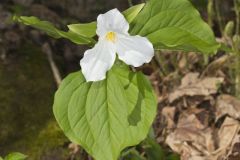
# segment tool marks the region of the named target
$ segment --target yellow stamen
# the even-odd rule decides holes
[[[108,32],[106,35],[106,39],[109,41],[114,42],[116,41],[116,33],[114,32]]]

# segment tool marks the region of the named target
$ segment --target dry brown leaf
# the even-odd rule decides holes
[[[72,143],[70,143],[68,147],[70,150],[70,154],[77,154],[75,153],[79,152],[80,148],[79,145]]]
[[[177,129],[167,137],[166,142],[174,151],[180,154],[181,154],[181,159],[188,160],[195,160],[199,159],[203,160],[210,155],[210,151],[214,151],[214,143],[212,137],[212,132],[210,128],[207,128],[201,124],[201,123],[193,113],[192,115],[188,116],[181,117],[179,121]]]
[[[223,57],[218,58],[209,64],[205,70],[203,72],[201,76],[212,75],[216,75],[217,71],[223,67],[232,56],[231,56],[227,54],[225,55],[221,56]]]
[[[218,89],[218,85],[222,83],[223,82],[223,78],[209,77],[208,77],[201,79],[199,77],[199,73],[189,73],[182,79],[181,86],[177,88],[174,92],[169,95],[169,102],[171,103],[177,99],[178,99],[184,96],[207,96],[216,93]]]
[[[230,145],[234,138],[237,134],[239,130],[239,121],[227,117],[221,127],[218,134],[219,136],[220,143],[219,144],[220,149],[223,148],[227,147],[226,146]]]
[[[231,155],[230,154],[235,143],[240,142],[238,134],[240,128],[239,121],[227,117],[221,127],[217,133],[219,138],[215,143],[213,137],[213,130],[210,128],[205,128],[198,120],[196,116],[192,114],[188,117],[180,118],[180,120],[177,129],[167,137],[166,142],[173,150],[181,155],[181,159],[184,160],[223,160],[227,158],[227,155]],[[218,144],[218,148],[215,149],[215,145],[213,144]]]
[[[216,104],[216,120],[217,120],[223,116],[225,115],[229,115],[231,117],[235,119],[240,119],[240,100],[239,100],[236,98],[232,96],[228,95],[222,95],[218,97]]]
[[[232,152],[229,152],[228,159],[229,160],[240,160],[240,133],[239,135],[235,137],[232,144],[233,144],[231,149],[229,150]]]
[[[231,152],[231,147],[235,144],[234,141],[234,140],[238,133],[240,128],[240,124],[239,121],[235,120],[231,118],[227,117],[224,121],[224,122],[221,127],[218,133],[219,142],[218,144],[219,146],[217,150],[212,153],[213,156],[218,158],[224,159],[225,156],[229,154],[226,153],[230,150]]]
[[[189,128],[193,130],[201,130],[205,128],[206,128],[206,127],[202,125],[202,124],[197,118],[194,114],[188,115],[186,114],[185,116],[184,113],[182,117],[180,117],[178,124],[178,128]]]
[[[174,116],[175,116],[176,108],[174,107],[166,106],[168,107],[164,107],[161,113],[162,113],[162,114],[165,118],[167,122],[167,129],[170,129],[175,127]]]

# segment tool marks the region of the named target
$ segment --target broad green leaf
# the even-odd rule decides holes
[[[79,44],[87,44],[91,45],[95,44],[95,40],[93,39],[92,39],[78,35],[75,33],[71,31],[66,32],[62,31],[58,31],[58,34],[63,38],[64,38],[68,39],[74,43]]]
[[[69,30],[77,34],[88,37],[94,37],[96,34],[96,30],[97,26],[96,22],[92,22],[90,23],[74,24],[68,25]]]
[[[129,71],[129,68],[125,66],[115,66],[109,71],[105,80],[92,83],[93,82],[86,83],[81,71],[71,74],[65,78],[56,93],[54,103],[54,114],[60,126],[68,138],[74,142],[81,145],[85,150],[97,160],[117,160],[120,153],[125,147],[135,145],[145,138],[156,114],[156,99],[151,86],[149,82],[142,73],[136,73]]]
[[[196,9],[192,5],[188,0],[149,0],[146,4],[142,11],[140,12],[132,23],[131,30],[131,35],[139,35],[147,37],[153,44],[156,49],[170,49],[174,50],[195,51],[206,53],[215,53],[219,46],[215,40],[214,34],[209,26],[201,19],[200,15]]]
[[[21,153],[15,152],[13,153],[11,153],[4,158],[4,160],[24,160],[28,157],[27,156]]]
[[[141,3],[143,4],[139,4],[131,7],[123,12],[123,14],[128,22],[131,23],[143,8],[145,4],[146,3]]]
[[[88,23],[72,24],[68,25],[69,30],[77,34],[87,37],[94,37],[96,34],[97,23],[95,22],[90,22],[92,23]],[[138,5],[133,6],[126,10],[121,13],[125,16],[125,17],[128,22],[131,23],[139,13],[141,11],[145,4],[143,3]]]
[[[49,35],[55,38],[64,38],[68,39],[73,42],[77,44],[92,44],[96,41],[94,39],[87,37],[85,37],[82,35],[77,34],[71,31],[66,32],[58,29],[51,23],[47,21],[42,21],[36,17],[30,16],[32,17],[22,16],[20,17],[15,17],[14,19],[26,25],[29,25],[33,27],[43,31],[47,33]]]

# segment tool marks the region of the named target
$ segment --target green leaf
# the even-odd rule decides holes
[[[128,150],[124,153],[125,154],[121,156],[120,160],[147,160],[141,155],[140,154],[136,149],[132,148]]]
[[[11,153],[4,158],[4,160],[24,160],[28,157],[27,156],[21,153],[15,152],[13,153]]]
[[[145,149],[146,155],[147,153],[148,160],[161,160],[165,159],[165,155],[164,151],[160,145],[153,139],[151,138],[146,138],[148,139],[144,140],[144,146],[143,146]]]
[[[201,19],[200,15],[196,9],[192,5],[188,0],[149,0],[143,9],[138,15],[132,23],[131,30],[131,35],[139,35],[147,37],[153,44],[156,49],[168,49],[175,50],[194,51],[206,53],[215,53],[220,45],[216,41],[213,33],[210,27]]]
[[[3,160],[2,156],[1,158],[0,156],[0,160]]]
[[[95,40],[91,38],[87,37],[83,36],[85,35],[80,35],[75,33],[71,31],[66,32],[58,29],[51,23],[47,21],[42,21],[38,19],[39,18],[33,16],[29,17],[25,16],[22,16],[18,17],[14,17],[15,20],[26,25],[29,25],[37,29],[41,30],[45,32],[49,35],[53,37],[58,39],[59,38],[64,38],[68,39],[73,42],[77,44],[91,44],[95,43]]]
[[[77,34],[87,37],[94,37],[96,34],[96,30],[97,26],[96,22],[92,22],[90,23],[78,24],[74,24],[68,25],[69,30]]]
[[[97,23],[95,22],[90,22],[92,23],[88,23],[72,24],[68,25],[69,30],[77,34],[87,37],[94,37],[96,34]],[[125,17],[128,22],[131,23],[139,13],[142,9],[144,7],[145,3],[141,3],[143,4],[140,4],[133,6],[126,10],[122,13]]]
[[[145,5],[145,3],[141,3],[143,4],[139,4],[131,7],[123,12],[123,14],[128,22],[131,23],[143,8]]]
[[[20,17],[14,17],[14,19],[26,25],[31,25],[36,28],[40,30],[43,30],[44,31],[51,36],[55,38],[59,38],[62,36],[59,36],[59,35],[56,28],[55,29],[54,25],[47,21],[41,21],[36,17],[32,16],[30,17],[22,16]]]
[[[176,154],[172,153],[174,154],[169,155],[166,159],[167,160],[180,160],[180,156]]]
[[[96,34],[96,22],[87,23],[73,24],[68,25],[69,31],[67,32],[58,29],[51,23],[47,21],[42,21],[36,17],[32,16],[31,17],[23,16],[19,16],[21,17],[14,16],[14,20],[24,24],[29,25],[37,29],[41,30],[45,32],[49,35],[55,38],[64,38],[68,39],[74,43],[79,44],[87,44],[92,45],[96,43],[94,39],[93,38]],[[130,8],[123,12],[124,15],[129,22],[130,23],[137,15],[141,10],[143,8],[144,4],[140,4]]]
[[[231,48],[225,44],[223,43],[221,43],[221,45],[219,49],[219,50],[224,51],[228,53],[234,52],[232,48]]]
[[[156,98],[149,82],[143,74],[131,72],[128,67],[124,65],[125,66],[115,66],[109,71],[105,80],[92,83],[93,82],[86,83],[86,82],[81,72],[77,72],[69,75],[63,81],[55,95],[54,106],[53,108],[56,119],[66,135],[70,140],[80,145],[91,155],[97,160],[117,160],[120,153],[125,147],[136,145],[145,138],[156,114]]]

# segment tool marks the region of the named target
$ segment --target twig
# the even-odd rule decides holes
[[[42,51],[45,53],[46,53],[48,61],[50,65],[51,69],[53,73],[54,78],[56,82],[57,86],[59,86],[62,80],[59,70],[53,59],[52,52],[50,45],[48,43],[44,43],[42,47]]]

